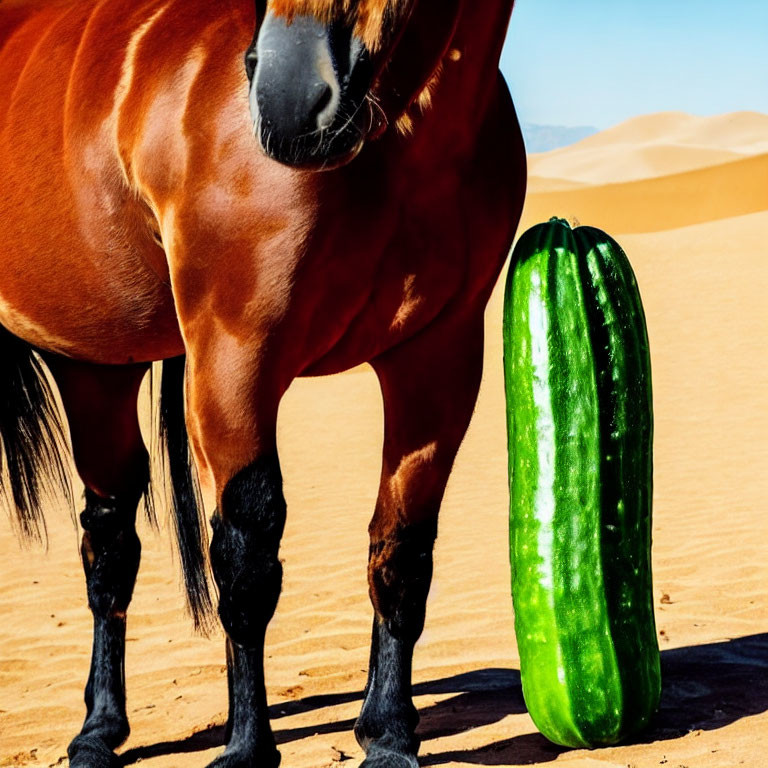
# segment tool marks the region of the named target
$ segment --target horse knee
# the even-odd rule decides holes
[[[100,498],[90,490],[86,490],[86,507],[79,517],[84,530],[81,548],[86,579],[89,605],[95,616],[106,618],[125,613],[131,599],[140,561],[141,544],[135,530],[136,502],[132,499],[128,502]]]
[[[378,618],[385,622],[390,632],[394,637],[413,642],[417,639],[423,629],[426,601],[432,577],[433,563],[432,553],[437,532],[437,518],[414,524],[399,526],[383,537],[372,537],[369,553],[369,564],[368,575],[371,599]]]
[[[282,491],[282,479],[277,457],[265,457],[244,468],[227,484],[221,498],[221,510],[212,517],[213,535],[211,546],[211,559],[214,575],[220,592],[219,613],[225,630],[232,641],[244,647],[257,647],[263,640],[265,629],[276,608],[282,582],[282,567],[278,558],[279,545],[286,519],[286,507]]]

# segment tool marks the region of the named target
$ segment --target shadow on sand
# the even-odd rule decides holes
[[[637,741],[644,743],[676,738],[694,730],[716,730],[748,716],[768,711],[768,632],[721,642],[662,651],[663,696],[660,711],[651,728]],[[453,695],[438,703],[420,710],[421,720],[418,732],[424,742],[497,722],[508,715],[525,712],[518,670],[488,668],[414,685],[414,695]],[[520,735],[473,750],[458,750],[429,754],[428,743],[419,762],[425,767],[457,762],[485,765],[526,765],[553,761],[564,750],[550,743],[538,733]],[[278,745],[316,734],[333,733],[352,729],[353,719],[289,729],[279,728],[280,718],[362,699],[362,691],[308,697],[270,707]],[[124,766],[161,755],[189,753],[224,745],[224,728],[221,724],[182,739],[133,748],[122,754]]]

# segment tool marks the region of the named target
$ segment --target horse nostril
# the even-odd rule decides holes
[[[309,15],[297,14],[291,22],[270,12],[266,15],[254,44],[246,55],[245,65],[247,73],[255,66],[250,84],[249,99],[254,131],[267,155],[292,166],[309,166],[359,151],[365,134],[357,121],[371,78],[368,54],[362,44],[354,41],[352,29],[330,26]]]
[[[244,59],[245,68],[249,83],[253,81],[255,72],[258,62],[258,58],[255,49],[251,48],[246,53]]]
[[[324,83],[318,86],[317,90],[319,94],[314,110],[315,113],[319,114],[328,104],[331,100],[333,93],[332,88],[328,83]]]
[[[317,94],[315,102],[311,110],[311,117],[316,126],[316,130],[324,130],[330,127],[333,123],[336,115],[339,100],[338,87],[323,81],[323,83],[317,85],[316,90]]]

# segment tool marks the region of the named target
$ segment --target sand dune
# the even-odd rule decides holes
[[[670,112],[637,117],[565,148],[530,156],[528,173],[535,177],[551,177],[596,184],[642,179],[694,170],[737,159],[746,155],[755,155],[768,152],[768,115],[752,112],[743,112],[711,117],[699,117],[677,112]]]
[[[656,423],[654,510],[655,600],[664,674],[663,707],[652,728],[634,744],[591,751],[557,749],[537,733],[522,701],[509,591],[504,400],[501,367],[501,282],[487,312],[486,368],[477,409],[450,482],[443,509],[426,629],[416,651],[414,675],[424,765],[556,765],[571,768],[623,767],[721,768],[762,765],[768,746],[768,474],[766,335],[768,331],[768,183],[768,155],[764,153],[688,172],[602,185],[577,185],[560,192],[532,186],[524,225],[559,214],[606,228],[620,240],[635,267],[648,318],[653,368]],[[365,592],[366,527],[378,483],[382,412],[376,378],[362,367],[351,375],[295,382],[280,411],[279,438],[290,515],[282,548],[286,585],[268,636],[267,680],[274,724],[286,768],[355,765],[363,757],[351,733],[364,686],[371,612]],[[48,553],[20,551],[7,525],[0,531],[0,767],[66,765],[65,746],[83,720],[82,688],[87,672],[91,628],[74,531],[66,508],[50,509]],[[134,731],[122,751],[127,764],[159,768],[202,768],[220,751],[227,703],[222,640],[194,638],[184,614],[167,530],[155,533],[142,523],[143,559],[128,625],[128,709]],[[678,115],[664,117],[670,135],[684,130],[686,121]],[[734,138],[721,135],[723,148]]]
[[[646,179],[566,189],[539,188],[537,178],[531,178],[523,222],[529,224],[556,215],[586,223],[590,223],[616,233],[635,233],[665,230],[762,211],[768,208],[768,153],[681,173],[669,174]]]
[[[618,144],[633,145],[643,145],[653,143],[678,144],[728,150],[741,154],[764,152],[768,149],[768,115],[756,112],[743,111],[704,117],[696,116],[682,112],[665,112],[648,114],[631,118],[615,126],[588,137],[573,145],[556,151],[564,155],[569,150]],[[552,156],[556,152],[545,153]]]
[[[566,174],[567,181],[594,184],[605,184],[618,177],[625,181],[646,179],[658,176],[700,169],[740,159],[742,155],[731,151],[706,147],[689,146],[682,144],[653,143],[628,146],[620,144],[591,147],[573,151],[564,157],[550,157],[545,154],[531,159],[529,172],[538,179],[558,178],[553,174]]]

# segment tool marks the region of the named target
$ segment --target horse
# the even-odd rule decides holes
[[[67,749],[71,768],[109,768],[121,764],[115,751],[128,735],[124,676],[125,625],[142,549],[135,528],[138,504],[148,488],[149,456],[137,423],[137,392],[153,362],[163,361],[159,408],[172,489],[171,503],[190,612],[198,629],[208,626],[214,611],[207,570],[212,570],[226,642],[229,700],[226,747],[210,768],[276,768],[280,759],[268,718],[263,665],[265,630],[277,606],[283,572],[277,553],[286,515],[275,425],[281,398],[295,377],[333,374],[369,362],[380,380],[385,420],[380,487],[371,523],[368,580],[374,616],[368,681],[355,731],[368,768],[417,766],[417,715],[411,696],[412,653],[423,627],[439,508],[451,468],[474,409],[482,371],[484,310],[511,246],[525,198],[525,151],[515,110],[498,65],[514,0],[48,0],[4,0],[0,5],[0,215],[3,257],[0,266],[0,425],[8,479],[4,486],[22,536],[44,538],[43,504],[50,489],[67,484],[63,451],[69,450],[46,368],[61,398],[75,467],[85,487],[81,553],[94,629],[84,725]],[[197,478],[216,491],[209,553]]]

